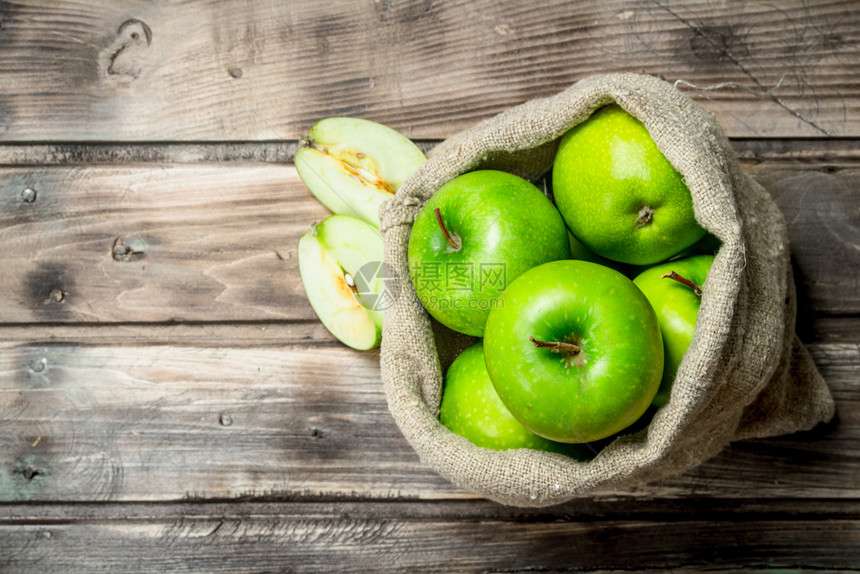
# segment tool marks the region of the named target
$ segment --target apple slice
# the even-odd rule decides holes
[[[301,279],[312,307],[323,324],[338,340],[355,349],[368,350],[380,344],[384,308],[396,294],[396,280],[384,271],[382,238],[377,229],[362,220],[346,215],[334,215],[315,225],[298,240],[298,263]]]
[[[378,211],[381,204],[391,198],[406,178],[427,160],[425,155],[412,141],[391,128],[369,120],[343,117],[335,117],[322,120],[314,125],[294,160],[299,176],[316,198],[334,213],[354,216],[378,226]]]

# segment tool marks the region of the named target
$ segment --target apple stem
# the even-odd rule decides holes
[[[434,212],[436,219],[443,233],[449,244],[454,250],[458,250],[461,248],[461,244],[458,239],[452,238],[443,222],[440,210],[439,208],[435,208]]]
[[[637,224],[637,228],[641,228],[651,222],[653,219],[654,210],[649,206],[644,206],[639,210],[638,216],[636,220]]]
[[[661,278],[668,278],[679,282],[689,287],[693,290],[697,297],[701,299],[703,292],[699,285],[692,281],[678,274],[674,271],[670,271],[670,272],[662,275]]]
[[[529,336],[529,340],[534,344],[536,348],[544,348],[552,350],[554,352],[566,352],[575,355],[583,351],[580,347],[572,343],[552,341],[548,342],[537,340],[533,337]]]

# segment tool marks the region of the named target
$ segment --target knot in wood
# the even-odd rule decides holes
[[[137,19],[130,19],[121,24],[117,32],[117,37],[108,49],[106,54],[107,60],[106,71],[108,75],[132,81],[138,78],[142,71],[145,58],[145,52],[152,42],[152,29],[144,22]]]
[[[112,258],[117,261],[129,261],[134,258],[141,257],[145,254],[143,249],[137,249],[134,247],[125,243],[121,237],[117,237],[112,247]]]

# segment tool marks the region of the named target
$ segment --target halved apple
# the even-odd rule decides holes
[[[427,160],[424,153],[409,139],[387,126],[365,119],[341,117],[333,117],[322,120],[314,125],[295,157],[294,163],[301,179],[318,200],[334,213],[354,216],[378,226],[378,211],[381,204],[391,198],[406,178]]]
[[[338,340],[355,349],[364,350],[377,346],[380,342],[384,308],[395,294],[396,280],[384,272],[382,238],[377,229],[362,220],[346,215],[334,215],[315,225],[298,240],[298,266],[302,282],[312,307],[323,324]]]

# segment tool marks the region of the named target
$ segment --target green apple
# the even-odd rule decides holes
[[[701,302],[701,290],[714,259],[714,255],[699,255],[664,263],[647,269],[635,278],[634,282],[648,299],[655,311],[661,328],[663,341],[665,362],[662,380],[653,404],[659,407],[668,402],[672,384],[676,376],[679,365],[693,338],[696,321]]]
[[[648,301],[631,280],[615,270],[591,262],[568,260],[547,263],[523,273],[504,291],[499,305],[491,311],[486,325],[484,344],[487,369],[499,397],[514,417],[536,434],[558,442],[578,443],[596,441],[618,432],[637,421],[646,411],[658,389],[663,369],[663,347],[656,315]]]
[[[667,261],[674,261],[698,255],[708,255],[715,256],[722,244],[720,240],[713,235],[708,233],[696,243],[672,257]],[[634,266],[630,265],[616,264],[618,265],[608,265],[620,271],[632,279],[634,279],[642,273],[655,265]],[[666,262],[662,262],[657,264],[658,265]]]
[[[440,409],[440,422],[453,432],[466,438],[477,446],[497,450],[528,448],[561,453],[582,460],[593,458],[595,452],[586,445],[572,445],[550,441],[531,432],[514,418],[505,408],[494,389],[485,365],[483,343],[479,341],[459,354],[447,371]]]
[[[408,248],[409,269],[418,297],[431,316],[447,327],[467,335],[482,336],[487,316],[508,283],[528,269],[545,262],[569,257],[568,234],[562,218],[550,201],[537,187],[525,180],[505,172],[490,170],[480,170],[461,175],[442,186],[419,212],[412,228]]]
[[[691,195],[681,176],[661,153],[641,122],[615,104],[600,109],[587,120],[571,129],[562,137],[554,163],[552,176],[554,197],[558,208],[575,237],[592,251],[609,259],[635,265],[650,265],[667,259],[698,241],[706,233],[695,220]]]
[[[294,163],[299,176],[311,192],[333,213],[355,216],[378,226],[378,211],[381,204],[391,198],[406,178],[426,161],[425,155],[411,140],[387,126],[365,119],[341,117],[323,119],[314,125],[295,157]]]
[[[338,340],[355,349],[364,350],[377,346],[380,342],[385,302],[397,295],[393,292],[397,283],[383,271],[383,239],[375,227],[357,218],[345,215],[334,215],[315,225],[299,239],[297,254],[300,276],[310,303],[322,323]]]

